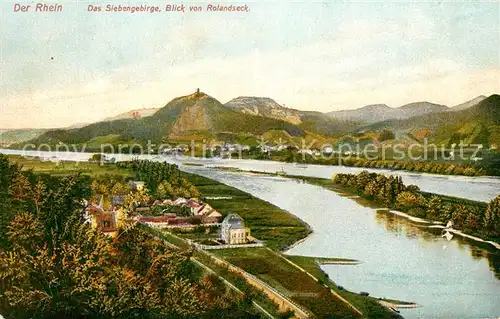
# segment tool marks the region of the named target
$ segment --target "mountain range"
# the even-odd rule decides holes
[[[421,102],[413,102],[396,108],[392,108],[385,104],[377,104],[369,105],[353,110],[345,110],[329,112],[328,115],[334,118],[369,123],[374,123],[392,119],[405,119],[426,114],[450,111],[461,111],[469,108],[477,104],[486,98],[485,96],[479,96],[471,100],[450,108],[444,105],[436,104],[425,101]]]
[[[293,109],[285,108],[272,99],[267,97],[237,97],[224,104],[226,107],[234,109],[246,114],[256,115],[278,119],[286,121],[294,124],[298,124],[302,123],[300,111]]]
[[[92,124],[61,129],[24,131],[24,141],[29,140],[34,143],[86,143],[96,146],[103,143],[123,143],[152,141],[158,143],[163,142],[198,141],[233,142],[253,144],[260,138],[293,140],[297,141],[303,138],[321,142],[332,141],[347,136],[360,136],[368,132],[379,132],[385,129],[393,130],[397,136],[409,136],[418,141],[424,136],[438,142],[447,142],[463,139],[485,143],[498,143],[500,135],[497,131],[498,109],[498,94],[488,97],[480,96],[474,99],[450,108],[446,106],[427,102],[418,102],[407,104],[397,108],[392,108],[384,104],[369,105],[358,109],[325,113],[287,108],[268,97],[237,97],[224,104],[202,92],[196,93],[174,99],[161,108],[153,108],[134,110]],[[22,138],[16,138],[11,143],[23,142]],[[377,134],[367,134],[372,138],[376,139]],[[15,133],[5,132],[1,135],[11,134]]]
[[[461,110],[455,111],[451,107],[451,111],[430,113],[406,119],[393,119],[371,124],[360,128],[360,130],[373,131],[378,131],[386,129],[399,133],[404,133],[413,136],[415,140],[420,141],[425,137],[431,142],[438,144],[450,145],[454,143],[458,144],[462,142],[465,144],[481,144],[487,146],[496,145],[500,144],[500,95],[494,94],[473,105]]]
[[[0,130],[0,146],[7,146],[11,144],[21,143],[36,138],[50,129],[32,129],[28,128],[26,129],[18,129],[4,130]]]
[[[305,111],[284,107],[272,99],[267,97],[238,97],[224,104],[225,107],[247,114],[271,118],[287,122],[294,124],[307,131],[328,136],[334,136],[355,130],[359,123],[353,121],[328,117],[323,113],[315,111]]]
[[[156,142],[202,140],[219,140],[220,136],[249,136],[258,137],[269,131],[281,131],[291,136],[304,136],[306,132],[297,125],[277,119],[243,113],[224,106],[217,100],[204,93],[198,92],[190,95],[176,98],[150,116],[139,118],[126,118],[94,123],[84,127],[75,129],[59,129],[50,131],[41,135],[32,142],[37,143],[86,143],[97,144],[101,143],[143,142],[151,140]]]
[[[471,100],[467,101],[463,103],[450,108],[449,111],[461,111],[467,109],[476,105],[487,98],[486,96],[482,95],[479,96]]]

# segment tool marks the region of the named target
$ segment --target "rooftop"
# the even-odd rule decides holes
[[[245,225],[243,220],[239,215],[232,213],[225,217],[222,223],[223,226],[231,226],[232,229],[240,229],[245,228]]]

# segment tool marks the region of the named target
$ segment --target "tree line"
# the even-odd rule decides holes
[[[131,169],[135,173],[136,179],[145,182],[150,193],[161,199],[181,197],[188,198],[196,198],[200,196],[200,194],[196,187],[190,183],[187,179],[182,177],[181,171],[179,170],[177,165],[164,162],[155,162],[144,160],[139,161],[121,162],[117,163],[118,167]]]
[[[451,175],[478,176],[485,175],[485,171],[481,168],[470,165],[466,165],[447,163],[421,162],[417,161],[378,160],[372,160],[352,158],[346,158],[341,160],[340,165],[355,167],[376,168],[395,170],[402,170],[414,172],[430,173],[434,174]]]
[[[335,174],[333,178],[334,182],[350,189],[363,197],[377,202],[391,208],[400,210],[417,217],[440,221],[446,223],[451,220],[454,228],[495,240],[499,242],[500,236],[500,195],[485,205],[475,202],[457,199],[451,200],[444,196],[421,192],[416,185],[403,185],[401,177],[397,176],[387,176],[380,174],[364,171],[358,174]]]

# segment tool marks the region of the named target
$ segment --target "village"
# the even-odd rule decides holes
[[[116,236],[119,228],[127,222],[141,223],[156,229],[164,230],[187,235],[195,240],[189,240],[197,247],[207,249],[242,248],[247,247],[260,247],[264,246],[262,242],[252,237],[249,228],[245,226],[244,220],[238,214],[228,213],[224,218],[223,214],[198,198],[190,198],[178,197],[167,199],[155,199],[144,195],[147,191],[145,181],[129,181],[129,195],[100,195],[97,201],[90,200],[87,204],[84,214],[85,220],[100,232],[109,236]],[[203,236],[190,236],[188,234],[203,234]]]

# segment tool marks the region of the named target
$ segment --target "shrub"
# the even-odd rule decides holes
[[[471,167],[468,167],[464,169],[463,174],[463,175],[468,176],[474,176],[476,175],[476,171],[475,169]]]
[[[413,207],[418,207],[424,205],[425,201],[425,198],[420,194],[416,194],[408,191],[405,191],[396,196],[396,207],[400,209],[407,210]]]
[[[412,192],[419,192],[420,190],[420,188],[416,185],[410,184],[412,185],[408,185],[406,188],[407,191]]]
[[[426,204],[427,212],[427,217],[431,219],[435,219],[440,217],[440,213],[442,209],[442,201],[440,197],[436,196],[432,196],[427,202]]]
[[[483,222],[485,228],[488,233],[493,236],[500,236],[500,195],[488,203],[486,211],[484,215]]]

